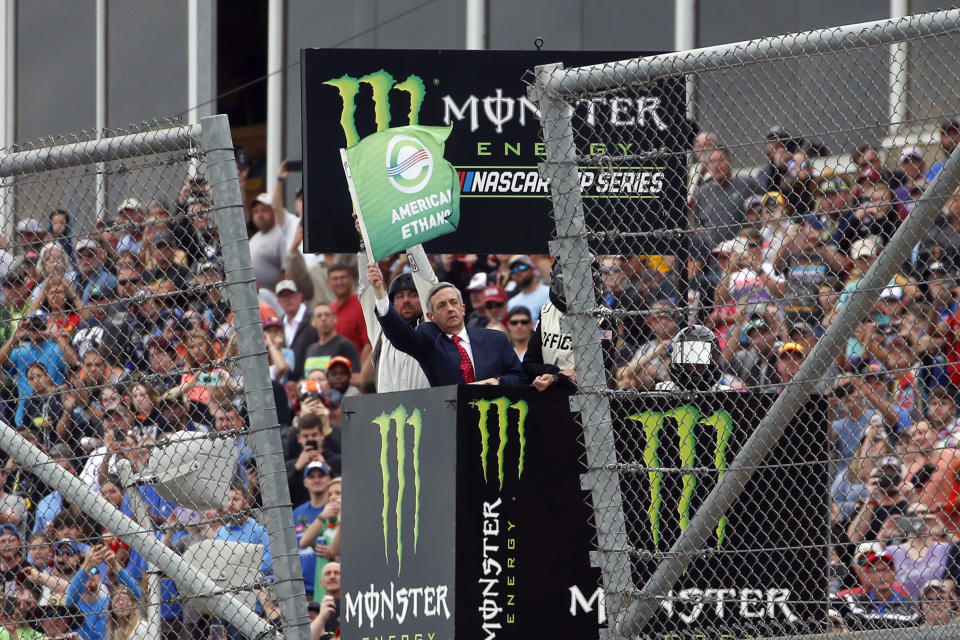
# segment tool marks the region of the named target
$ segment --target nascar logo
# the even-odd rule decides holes
[[[419,141],[412,137],[404,135],[397,135],[388,143],[386,151],[386,174],[391,184],[398,190],[404,193],[411,194],[417,193],[424,188],[432,176],[434,161],[428,150]]]

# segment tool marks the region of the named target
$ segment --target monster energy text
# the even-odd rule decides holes
[[[702,417],[695,407],[686,405],[663,413],[651,411],[631,415],[630,419],[639,422],[646,438],[643,452],[643,462],[648,471],[650,503],[648,509],[649,521],[654,551],[659,551],[661,532],[660,514],[663,504],[662,485],[664,476],[659,455],[662,429],[666,419],[673,419],[677,425],[678,450],[682,475],[680,496],[676,507],[679,517],[679,526],[681,533],[690,522],[690,511],[697,483],[695,469],[699,444],[698,427],[712,428],[713,464],[718,473],[717,482],[721,479],[727,466],[726,454],[733,427],[730,415],[725,411],[718,411],[707,417]],[[716,525],[717,548],[721,547],[725,539],[726,517],[721,517]]]
[[[419,536],[420,514],[420,444],[422,429],[422,420],[420,410],[415,408],[410,415],[401,404],[390,414],[383,413],[372,422],[380,428],[380,446],[379,459],[381,472],[382,494],[381,526],[384,545],[384,553],[387,564],[391,563],[391,555],[395,555],[397,563],[397,575],[401,572],[404,549],[404,529],[403,508],[407,482],[406,458],[407,454],[406,433],[409,426],[412,434],[411,456],[412,460],[414,513],[412,526],[413,550],[416,554]],[[394,431],[395,449],[395,458],[396,492],[392,510],[394,515],[395,535],[391,538],[390,534],[391,496],[391,460],[389,455],[391,430]],[[394,547],[394,553],[390,553],[391,541]]]
[[[498,496],[495,500],[483,502],[482,523],[482,576],[479,581],[482,589],[479,610],[485,640],[494,640],[505,622],[512,625],[515,621],[516,558],[517,541],[515,529],[517,525],[501,512],[502,499]],[[491,407],[497,408],[497,433],[498,441],[496,451],[498,493],[502,491],[507,473],[507,446],[511,438],[510,409],[514,410],[517,416],[516,433],[519,449],[515,478],[520,479],[523,473],[526,448],[526,435],[525,428],[529,407],[526,401],[521,400],[513,403],[506,396],[491,400],[476,400],[470,404],[479,411],[478,424],[481,448],[481,465],[485,482],[489,482],[490,435],[489,420]]]

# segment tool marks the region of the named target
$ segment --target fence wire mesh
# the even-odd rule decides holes
[[[0,365],[2,369],[0,447],[0,619],[10,637],[103,638],[231,638],[264,636],[293,621],[277,604],[274,564],[263,511],[274,505],[261,504],[261,478],[247,417],[245,391],[252,392],[244,359],[261,358],[269,343],[241,357],[237,331],[260,329],[237,323],[227,294],[230,262],[217,223],[229,220],[214,200],[214,192],[240,194],[236,181],[215,183],[200,139],[201,129],[165,121],[128,130],[46,139],[6,150],[1,205],[7,229],[0,241],[3,304],[0,308]],[[242,240],[232,250],[249,252],[241,216]],[[235,285],[253,288],[252,280]]]
[[[960,616],[960,523],[958,506],[960,353],[960,204],[955,163],[947,162],[960,140],[956,70],[960,28],[956,10],[576,69],[538,67],[527,79],[541,112],[546,156],[541,172],[550,182],[558,235],[553,248],[562,267],[578,381],[574,404],[580,412],[587,448],[584,487],[590,491],[598,531],[595,564],[601,569],[611,637],[756,637],[923,627],[945,634]],[[912,637],[916,630],[884,637]]]

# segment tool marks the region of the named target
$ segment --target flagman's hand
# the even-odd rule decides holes
[[[387,294],[384,288],[384,281],[382,273],[377,263],[374,261],[368,264],[367,269],[367,278],[375,293],[376,299],[383,299]]]

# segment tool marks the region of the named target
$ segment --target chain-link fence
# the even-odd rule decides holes
[[[10,637],[153,638],[248,638],[305,633],[306,609],[291,514],[265,347],[231,139],[225,115],[191,126],[170,123],[147,125],[135,130],[38,141],[1,154],[2,206],[9,230],[0,241],[3,302],[0,311],[0,366],[3,370],[0,434],[0,619]]]
[[[552,247],[562,267],[567,308],[562,321],[572,335],[579,389],[572,402],[581,415],[587,454],[583,487],[590,490],[597,531],[595,565],[601,569],[609,634],[613,637],[761,637],[862,630],[886,637],[942,637],[960,616],[960,503],[960,411],[960,287],[960,197],[957,193],[960,95],[956,93],[960,12],[947,11],[574,69],[553,65],[536,68],[529,91],[541,110],[546,157],[541,172],[550,182],[558,237]]]

